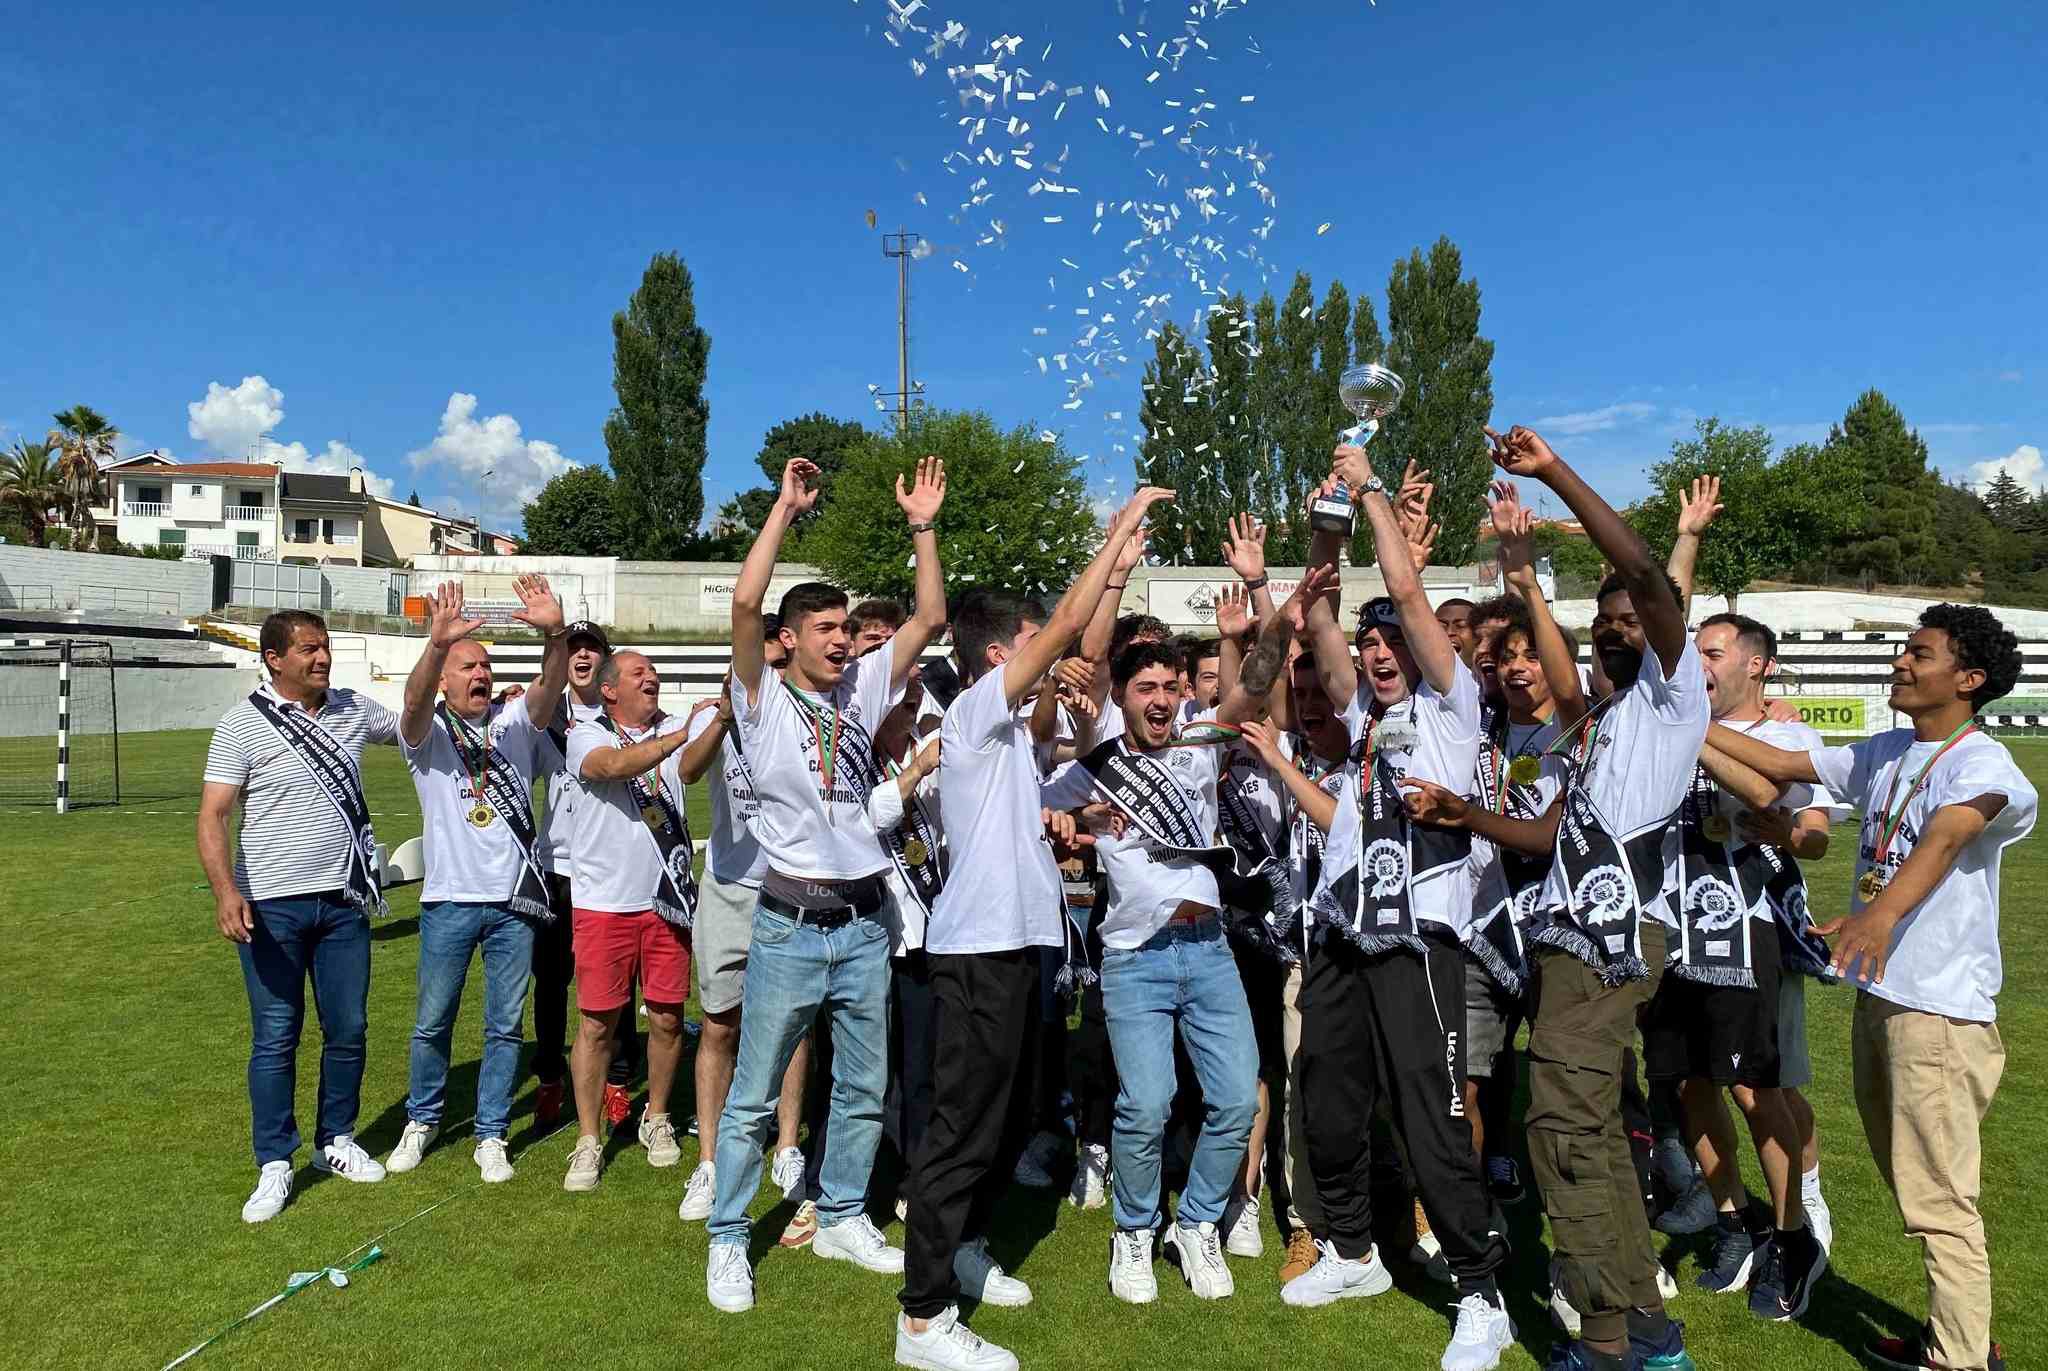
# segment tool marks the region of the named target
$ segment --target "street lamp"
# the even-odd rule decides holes
[[[488,482],[495,473],[493,469],[487,469],[481,474],[479,482],[479,503],[477,519],[476,551],[480,558],[484,555],[485,550],[483,538],[485,509],[487,501]]]

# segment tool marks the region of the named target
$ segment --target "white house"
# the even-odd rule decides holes
[[[116,536],[124,543],[146,546],[181,546],[191,555],[224,555],[244,560],[362,565],[362,533],[368,502],[360,470],[343,477],[293,473],[262,463],[157,463],[127,464],[107,471]]]

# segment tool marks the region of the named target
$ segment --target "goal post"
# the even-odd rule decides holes
[[[112,645],[105,641],[74,639],[0,639],[0,806],[53,807],[60,814],[82,806],[118,804],[120,796],[118,715]]]

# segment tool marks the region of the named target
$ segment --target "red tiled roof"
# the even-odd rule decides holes
[[[269,479],[277,476],[278,468],[266,464],[221,462],[212,463],[145,464],[122,468],[122,475],[153,474],[160,472],[173,476],[198,475]]]

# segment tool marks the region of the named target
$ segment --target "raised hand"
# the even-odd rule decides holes
[[[1426,468],[1421,470],[1412,459],[1407,462],[1394,502],[1397,514],[1405,520],[1411,517],[1418,517],[1426,521],[1435,488],[1429,478],[1431,474]]]
[[[1353,444],[1341,444],[1334,450],[1331,481],[1342,483],[1349,487],[1354,502],[1361,499],[1366,485],[1373,473],[1364,448]]]
[[[801,515],[815,508],[820,492],[814,483],[821,474],[820,467],[805,458],[792,458],[786,463],[782,479],[779,503],[792,515]]]
[[[1517,424],[1504,436],[1489,427],[1484,430],[1492,445],[1492,457],[1496,465],[1514,475],[1542,480],[1559,459],[1547,443],[1533,431]]]
[[[1128,574],[1144,557],[1145,541],[1142,536],[1134,535],[1125,540],[1118,552],[1113,565],[1113,579],[1128,581]]]
[[[514,582],[514,591],[522,603],[522,607],[511,616],[546,636],[561,630],[565,621],[564,611],[559,601],[552,593],[546,576],[529,573],[517,577]]]
[[[444,583],[426,596],[429,613],[429,639],[433,646],[445,651],[483,626],[482,617],[465,617],[464,587],[459,580]]]
[[[1424,515],[1413,520],[1403,517],[1399,519],[1411,560],[1418,575],[1428,566],[1435,545],[1441,532],[1441,523],[1430,524]]]
[[[1233,638],[1242,635],[1250,625],[1250,606],[1251,594],[1240,585],[1226,585],[1219,590],[1216,607],[1216,627],[1220,635]]]
[[[1092,690],[1095,674],[1094,663],[1084,658],[1076,656],[1061,659],[1053,668],[1052,675],[1058,684],[1080,694],[1087,694]]]
[[[1408,792],[1402,797],[1412,820],[1446,827],[1462,827],[1469,811],[1469,805],[1464,798],[1433,782],[1410,777],[1402,779],[1401,784]]]
[[[1231,517],[1221,549],[1227,565],[1243,580],[1255,580],[1265,573],[1265,526],[1249,515],[1240,513]]]
[[[1245,720],[1238,724],[1243,740],[1251,747],[1264,765],[1271,770],[1281,770],[1289,764],[1279,745],[1279,732],[1269,723],[1257,720]]]
[[[1533,565],[1533,523],[1530,511],[1520,504],[1516,487],[1512,481],[1498,480],[1489,488],[1488,503],[1494,528],[1500,547],[1499,557],[1503,575]]]
[[[1171,489],[1146,486],[1139,489],[1118,513],[1109,530],[1109,537],[1127,539],[1141,535],[1146,515],[1156,503],[1175,498],[1176,492]]]
[[[911,523],[926,523],[934,520],[943,504],[946,488],[944,465],[939,457],[928,455],[919,461],[911,487],[906,491],[903,478],[899,473],[895,485],[895,496],[897,503]]]
[[[1279,607],[1278,614],[1296,636],[1305,632],[1308,610],[1317,598],[1324,594],[1337,582],[1339,575],[1337,568],[1325,563],[1310,568],[1296,585],[1295,589]]]
[[[1717,475],[1706,474],[1694,478],[1688,491],[1681,494],[1676,527],[1677,534],[1700,537],[1725,508],[1719,501],[1721,481]]]

